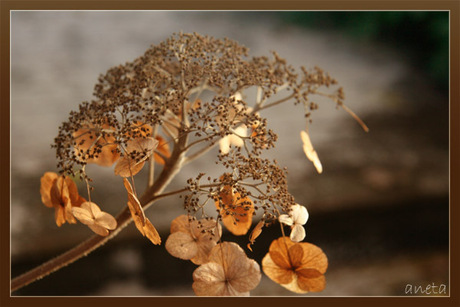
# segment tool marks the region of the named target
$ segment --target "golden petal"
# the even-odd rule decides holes
[[[135,175],[141,171],[145,163],[144,161],[137,163],[133,161],[125,156],[121,158],[120,158],[117,163],[114,170],[115,175],[118,175],[122,177],[130,177]]]
[[[275,263],[271,257],[271,253],[267,253],[263,259],[262,262],[262,268],[264,272],[270,279],[279,284],[286,284],[290,283],[294,279],[295,273],[290,269],[286,269],[282,268]]]
[[[49,207],[53,207],[53,204],[51,198],[51,190],[54,183],[57,180],[58,174],[57,174],[53,172],[47,172],[41,177],[40,181],[41,183],[40,188],[40,192],[42,201],[45,206]]]
[[[144,230],[145,235],[153,244],[157,245],[161,244],[161,238],[159,235],[159,234],[153,225],[149,220],[147,217],[145,220],[145,223],[143,227],[143,232]]]

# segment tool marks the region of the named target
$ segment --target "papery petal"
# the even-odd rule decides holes
[[[82,223],[86,225],[94,224],[94,218],[91,213],[91,212],[86,209],[79,207],[73,207],[72,209],[72,213],[76,219],[77,219]]]
[[[116,220],[113,216],[106,212],[101,212],[96,218],[95,223],[107,229],[112,230],[116,229],[117,225],[117,221]]]
[[[296,224],[296,225],[293,226],[291,231],[290,238],[293,242],[299,242],[303,240],[305,238],[306,234],[304,227],[301,225]]]
[[[53,207],[53,203],[51,199],[51,190],[54,183],[57,180],[58,174],[57,174],[53,172],[47,172],[41,177],[40,182],[41,182],[40,189],[41,198],[44,205],[48,207]]]
[[[322,249],[315,245],[310,243],[304,242],[306,243],[298,243],[302,246],[304,255],[303,254],[302,265],[299,269],[314,269],[323,274],[326,272],[328,265],[328,260]]]
[[[146,218],[145,221],[145,223],[143,227],[143,232],[144,230],[145,235],[153,244],[157,245],[161,244],[161,237],[160,237],[158,232],[148,218]]]
[[[55,209],[55,220],[58,227],[59,227],[66,222],[65,215],[65,211],[63,207],[61,206],[56,206]]]
[[[279,266],[274,262],[272,258],[270,253],[267,253],[263,259],[262,262],[262,268],[264,272],[269,278],[277,283],[282,284],[287,284],[291,282],[294,278],[295,274],[291,269],[286,269]]]
[[[131,159],[127,158],[129,157],[123,156],[125,157],[120,158],[117,163],[114,170],[115,175],[117,175],[123,177],[130,177],[135,175],[141,171],[145,163],[144,161],[137,163]]]
[[[99,225],[95,224],[91,224],[87,226],[92,230],[92,231],[101,236],[107,236],[109,233],[109,231],[105,228]]]
[[[181,232],[175,232],[170,235],[166,241],[165,246],[166,250],[173,256],[185,260],[189,260],[197,255],[198,251],[198,247],[197,243],[193,237],[189,233]]]
[[[281,214],[283,215],[280,215],[278,219],[279,219],[279,222],[289,226],[293,225],[294,221],[293,220],[290,216],[286,214]]]
[[[230,146],[231,144],[229,135],[228,135],[224,137],[219,141],[219,147],[222,154],[227,154],[229,152]]]
[[[158,152],[162,154],[160,155],[155,152],[154,154],[154,158],[155,162],[160,164],[163,165],[164,165],[165,162],[163,156],[166,158],[169,158],[171,154],[169,145],[167,141],[163,138],[161,136],[157,135],[155,138],[159,141],[158,145],[156,149],[157,153]]]
[[[229,282],[233,289],[240,293],[248,292],[256,287],[260,283],[261,277],[260,269],[259,264],[255,261],[251,259],[246,258],[246,262],[238,266],[234,264],[227,269],[229,271],[228,274],[230,278]]]
[[[299,288],[305,291],[312,292],[318,292],[323,291],[326,285],[326,281],[324,275],[315,270],[310,269],[312,270],[305,269],[297,272],[297,279],[298,277],[297,283]]]
[[[305,131],[301,131],[300,134],[303,144],[303,149],[308,159],[314,163],[315,168],[316,168],[318,173],[322,173],[322,166],[317,154],[313,147],[309,136],[307,132]]]
[[[224,269],[221,265],[214,262],[209,262],[198,267],[193,273],[193,281],[192,287],[196,295],[201,296],[225,296],[230,294],[226,286]]]
[[[291,210],[291,215],[293,218],[295,224],[305,225],[308,220],[309,216],[307,209],[306,208],[306,207],[296,204],[291,207],[292,211]]]

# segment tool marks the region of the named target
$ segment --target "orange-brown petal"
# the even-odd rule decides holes
[[[44,205],[48,207],[52,207],[54,206],[51,198],[51,190],[53,186],[55,181],[57,180],[58,174],[57,174],[53,172],[47,172],[41,177],[40,181],[41,183],[40,190],[41,198]]]

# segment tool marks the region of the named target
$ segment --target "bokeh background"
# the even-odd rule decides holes
[[[266,115],[272,128],[279,136],[278,146],[268,155],[289,168],[289,186],[297,201],[307,207],[310,213],[306,240],[323,248],[329,259],[326,290],[316,295],[327,296],[405,296],[406,286],[449,285],[449,113],[448,76],[449,12],[412,11],[408,12],[300,12],[106,11],[15,11],[11,15],[11,268],[13,277],[70,248],[91,235],[90,229],[81,224],[56,227],[53,211],[41,204],[39,192],[40,178],[45,171],[55,171],[55,153],[50,147],[59,126],[82,100],[90,100],[97,77],[111,67],[135,59],[152,44],[158,44],[175,32],[195,32],[220,38],[229,37],[250,48],[250,56],[268,55],[273,49],[295,66],[319,66],[336,78],[345,89],[346,104],[367,123],[371,132],[365,133],[353,119],[331,102],[321,101],[310,128],[311,137],[324,167],[324,174],[318,175],[302,151],[299,135],[305,124],[297,108],[287,105],[269,110]],[[194,264],[171,257],[162,246],[154,246],[131,225],[117,237],[90,255],[55,273],[14,293],[18,295],[193,296],[191,287]],[[120,179],[112,176],[112,169],[89,168],[95,187],[93,199],[114,216],[125,203],[126,195]],[[170,220],[183,212],[179,197],[161,201],[146,212],[165,242],[168,235]],[[213,171],[209,161],[217,152],[211,152],[208,156],[185,169],[172,184],[171,188],[183,188],[186,179],[202,171]],[[260,262],[272,240],[280,235],[278,226],[264,231],[248,255]],[[250,293],[256,296],[296,296],[263,276],[260,286]],[[248,237],[236,238],[225,233],[225,238],[246,244]]]

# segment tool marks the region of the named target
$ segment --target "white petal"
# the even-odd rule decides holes
[[[294,221],[294,224],[305,225],[309,217],[308,211],[307,211],[306,207],[297,204],[293,206],[292,205],[292,210],[291,215]]]
[[[294,242],[298,242],[302,241],[305,237],[306,234],[305,231],[304,227],[301,225],[294,225],[291,232],[290,237],[290,239]]]
[[[229,136],[225,136],[219,141],[219,145],[220,149],[223,154],[227,154],[229,152],[230,146],[230,141]]]
[[[289,226],[293,225],[294,221],[293,220],[289,215],[283,214],[279,216],[279,220],[281,224],[282,223]]]

